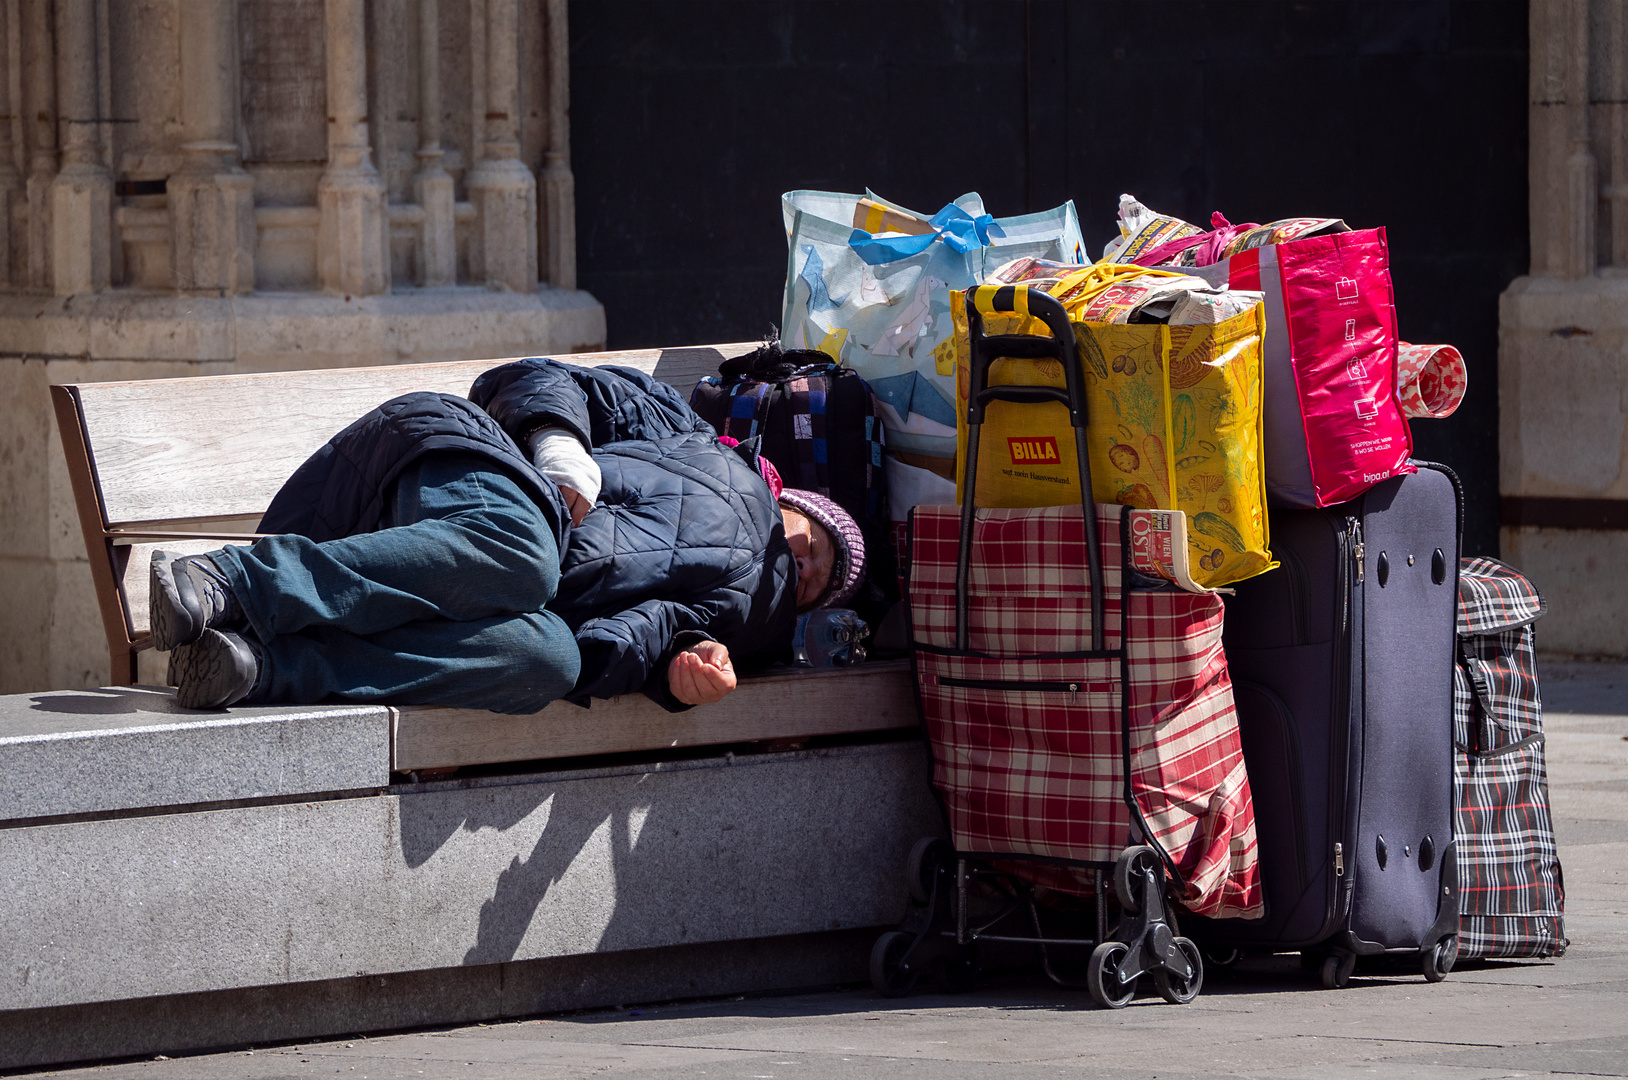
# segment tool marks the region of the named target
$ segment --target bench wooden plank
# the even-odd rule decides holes
[[[391,769],[400,772],[433,768],[629,752],[913,728],[919,725],[908,661],[888,661],[853,668],[819,671],[793,669],[746,679],[724,701],[675,714],[667,712],[640,694],[594,702],[590,710],[560,701],[531,716],[508,716],[484,711],[415,706],[398,706],[393,724]]]
[[[115,527],[146,523],[258,517],[293,470],[337,431],[382,402],[407,392],[430,391],[464,395],[478,374],[507,361],[494,359],[456,362],[84,384],[69,388],[77,401],[91,451],[105,525]],[[704,347],[642,350],[570,355],[569,362],[586,366],[623,365],[648,372],[687,393],[700,378],[716,372],[720,361],[756,348],[756,342]]]

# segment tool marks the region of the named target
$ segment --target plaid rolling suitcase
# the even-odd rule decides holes
[[[872,980],[887,994],[909,989],[944,905],[954,921],[951,972],[969,970],[978,940],[1037,943],[1046,973],[1059,982],[1045,948],[1066,944],[1094,946],[1084,982],[1098,1003],[1117,1008],[1131,1001],[1138,976],[1147,973],[1166,1001],[1190,1002],[1202,985],[1202,958],[1192,941],[1180,935],[1169,899],[1213,916],[1259,917],[1262,903],[1255,858],[1254,821],[1221,639],[1221,597],[1187,592],[1140,577],[1126,565],[1137,510],[1098,505],[974,510],[974,480],[983,407],[989,400],[1062,403],[1071,411],[1081,475],[1088,475],[1081,377],[1068,320],[1054,298],[1011,287],[978,289],[980,303],[1009,311],[1026,299],[1028,313],[1044,319],[1055,336],[985,336],[975,313],[964,504],[914,509],[907,590],[918,696],[953,848],[928,839],[913,852],[905,881],[921,912],[913,928],[883,934],[872,953]],[[1043,933],[1033,888],[1096,898],[1096,938],[1062,939]],[[1065,357],[1068,387],[987,386],[988,363],[998,356]],[[979,924],[969,916],[968,887],[980,879],[1007,891],[1012,903]],[[1108,933],[1105,875],[1124,914]],[[996,925],[1005,917],[1027,918],[1027,934],[1001,933]]]
[[[1454,685],[1455,801],[1460,903],[1460,956],[1470,957],[1538,958],[1562,955],[1568,946],[1563,923],[1564,888],[1548,801],[1541,708],[1535,660],[1533,624],[1545,611],[1544,601],[1526,577],[1498,560],[1477,557],[1463,559],[1459,575],[1458,654]]]

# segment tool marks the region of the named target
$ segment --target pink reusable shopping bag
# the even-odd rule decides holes
[[[1264,354],[1264,452],[1269,498],[1274,505],[1322,507],[1350,500],[1381,480],[1415,471],[1407,462],[1412,450],[1411,433],[1397,397],[1398,336],[1384,228],[1317,236],[1240,252],[1224,262],[1230,287],[1265,291],[1267,326]]]

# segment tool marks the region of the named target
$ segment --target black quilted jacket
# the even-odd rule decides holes
[[[580,703],[641,689],[669,709],[682,709],[664,681],[667,663],[677,651],[706,638],[725,643],[738,669],[772,663],[788,656],[795,615],[796,571],[776,502],[753,464],[716,441],[712,428],[694,414],[674,389],[632,369],[578,367],[532,358],[490,370],[477,379],[468,398],[419,392],[388,401],[334,437],[289,479],[262,520],[262,532],[296,532],[320,541],[377,529],[390,484],[403,467],[427,451],[460,450],[486,455],[523,483],[554,526],[563,556],[558,596],[548,606],[573,628],[582,654],[582,675],[568,699]],[[598,503],[580,527],[572,528],[557,487],[534,469],[519,446],[531,429],[549,424],[569,428],[591,449],[604,477]]]

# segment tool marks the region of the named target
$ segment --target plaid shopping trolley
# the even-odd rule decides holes
[[[885,993],[904,993],[929,961],[942,963],[951,982],[971,975],[979,941],[1032,941],[1049,977],[1066,984],[1050,959],[1054,947],[1092,945],[1084,983],[1098,1002],[1113,1008],[1127,1004],[1144,972],[1169,1002],[1190,1002],[1202,985],[1203,962],[1196,944],[1180,935],[1170,900],[1205,916],[1251,918],[1262,914],[1253,813],[1221,637],[1222,605],[1218,594],[1186,592],[1132,570],[1127,558],[1148,512],[1098,505],[975,510],[974,480],[984,406],[995,400],[1068,408],[1080,475],[1088,476],[1083,388],[1071,330],[1061,306],[1049,296],[1010,286],[969,291],[970,394],[961,506],[917,506],[911,522],[908,598],[918,698],[952,844],[928,838],[917,845],[906,869],[906,885],[916,903],[904,927],[878,938],[872,956],[872,981]],[[1067,387],[988,385],[989,363],[1000,356],[1059,359]],[[1048,930],[1041,900],[1049,896],[1096,913],[1094,938]],[[982,313],[1022,309],[1047,323],[1053,336],[983,334]],[[1110,933],[1109,894],[1121,913]]]

